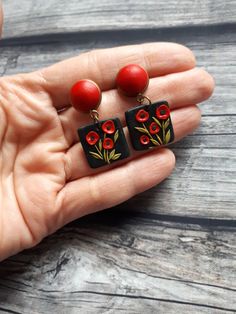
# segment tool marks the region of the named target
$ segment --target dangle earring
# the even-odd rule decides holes
[[[84,79],[75,83],[72,87],[70,92],[71,104],[77,111],[89,113],[94,122],[93,124],[82,127],[78,129],[78,134],[88,162],[92,169],[109,164],[119,160],[127,158],[129,155],[129,150],[120,120],[117,118],[107,120],[99,121],[99,115],[97,109],[99,107],[101,100],[101,91],[97,84],[90,80]]]
[[[126,96],[135,97],[139,105],[125,113],[126,121],[129,131],[132,144],[135,150],[144,150],[153,147],[169,144],[174,140],[174,133],[170,115],[170,109],[167,101],[160,101],[152,103],[148,97],[143,95],[143,93],[149,85],[149,78],[148,73],[140,66],[133,63],[122,68],[117,75],[116,81],[118,89],[123,92]]]

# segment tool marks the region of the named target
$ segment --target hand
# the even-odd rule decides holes
[[[151,79],[146,94],[153,100],[167,99],[172,109],[172,119],[176,141],[190,133],[199,125],[201,114],[196,104],[205,100],[212,94],[214,83],[212,77],[204,70],[195,68],[195,60],[191,51],[183,46],[167,43],[152,43],[147,44],[93,51],[29,74],[22,74],[0,78],[0,198],[1,202],[0,213],[0,260],[38,243],[46,236],[67,223],[84,215],[116,205],[157,184],[168,176],[174,167],[175,161],[173,153],[167,148],[157,149],[144,154],[131,151],[133,157],[108,167],[103,167],[96,170],[89,168],[76,133],[77,128],[91,122],[89,115],[76,112],[69,104],[69,91],[74,82],[83,78],[89,78],[98,83],[103,92],[103,99],[99,109],[101,119],[119,117],[124,124],[124,112],[135,104],[130,98],[121,97],[115,88],[115,77],[121,67],[130,63],[138,63],[147,69]],[[141,179],[137,180],[137,172]]]

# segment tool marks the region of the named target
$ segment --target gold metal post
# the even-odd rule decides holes
[[[149,106],[150,105],[152,104],[152,103],[149,97],[145,96],[144,95],[140,93],[141,94],[138,94],[136,98],[137,102],[141,103],[139,104],[144,104],[145,101],[147,101]]]
[[[90,110],[90,117],[93,119],[94,123],[100,122],[99,121],[99,114],[97,110],[93,109],[94,110]]]

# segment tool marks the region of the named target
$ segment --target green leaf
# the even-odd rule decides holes
[[[98,154],[94,152],[89,151],[89,152],[94,158],[103,160],[103,158]]]
[[[119,131],[118,129],[115,133],[114,138],[114,139],[115,144],[119,136]]]
[[[157,141],[152,138],[150,138],[150,140],[155,146],[159,146],[160,145]]]
[[[99,143],[99,149],[101,152],[102,148],[102,140],[100,138]]]
[[[159,126],[160,127],[162,128],[162,126],[160,122],[157,118],[153,117],[152,118]]]
[[[140,132],[142,133],[149,134],[148,130],[145,129],[141,127],[135,127],[135,129],[136,129]]]
[[[110,152],[109,157],[109,159],[112,159],[115,154],[115,149],[114,149]]]
[[[103,160],[102,152],[101,151],[97,146],[96,144],[95,147],[95,148],[100,156],[100,158],[101,156]]]
[[[118,153],[114,155],[112,159],[112,160],[116,160],[120,158],[121,154],[122,153]]]
[[[165,123],[164,122],[164,127],[166,130],[169,125],[169,121],[170,123],[169,119],[169,117]]]
[[[157,140],[158,138],[159,144],[163,145],[161,144],[163,144],[161,139],[159,135],[157,134],[156,133]]]
[[[171,134],[169,129],[167,133],[166,132],[165,140],[165,144],[169,143]]]

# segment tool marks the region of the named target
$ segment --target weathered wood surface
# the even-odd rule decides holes
[[[236,5],[235,1],[153,1],[144,2],[136,1],[71,1],[67,4],[63,1],[15,1],[5,0],[5,39],[1,42],[0,69],[1,76],[33,70],[90,49],[148,41],[175,41],[185,44],[194,50],[198,60],[198,65],[206,67],[215,77],[217,86],[214,96],[202,106],[203,116],[201,127],[192,135],[172,146],[177,158],[176,169],[170,178],[158,186],[113,209],[80,220],[65,227],[32,250],[26,251],[0,264],[0,313],[104,313],[236,313],[236,136],[235,128],[236,120],[235,92],[236,80],[236,39],[235,28]]]
[[[95,215],[81,220],[68,226],[56,234],[50,237],[35,249],[25,252],[1,264],[0,273],[0,310],[4,311],[9,309],[17,313],[116,313],[120,312],[129,313],[200,313],[220,313],[235,312],[236,277],[235,240],[232,227],[219,224],[214,226],[207,220],[199,220],[177,219],[142,213],[138,211],[125,209],[121,206],[112,211]]]
[[[63,0],[39,0],[35,1],[23,0],[19,1],[11,0],[7,0],[4,4],[8,26],[4,33],[6,37],[19,36],[39,35],[51,33],[78,32],[84,31],[112,29],[131,29],[142,28],[147,29],[159,27],[168,27],[188,25],[208,25],[221,23],[235,23],[235,12],[236,4],[234,0],[221,1],[207,0],[199,0],[195,1],[187,0],[148,0],[144,1],[134,0],[130,1],[124,0],[102,0],[98,1],[90,0],[71,0],[66,2]]]

